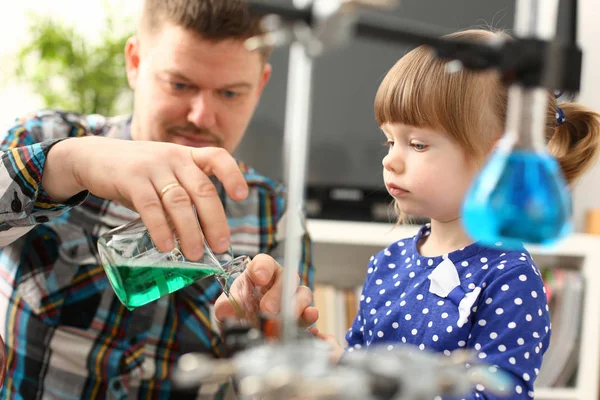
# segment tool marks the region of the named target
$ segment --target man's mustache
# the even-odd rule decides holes
[[[201,128],[195,126],[191,126],[173,126],[167,128],[167,133],[172,134],[178,135],[195,136],[200,136],[209,137],[219,145],[220,145],[222,141],[220,137],[214,133],[207,129]]]

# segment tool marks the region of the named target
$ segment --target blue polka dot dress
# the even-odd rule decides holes
[[[449,355],[451,351],[463,348],[474,349],[481,361],[502,369],[511,375],[516,385],[511,399],[533,398],[533,386],[542,362],[542,356],[548,347],[551,333],[550,320],[544,286],[538,269],[526,251],[506,251],[499,247],[485,247],[476,243],[446,255],[435,257],[422,257],[417,250],[419,240],[430,233],[430,225],[425,225],[415,237],[396,242],[370,259],[361,298],[359,312],[346,336],[349,346],[348,351],[377,344],[404,343]],[[484,391],[475,390],[469,399],[491,399],[496,398]]]

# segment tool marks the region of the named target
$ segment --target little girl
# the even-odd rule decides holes
[[[387,74],[375,97],[375,113],[377,122],[387,139],[388,153],[382,161],[385,184],[401,214],[429,217],[431,222],[420,229],[417,235],[394,243],[370,259],[358,313],[346,337],[350,351],[382,343],[391,348],[396,342],[446,354],[458,349],[474,349],[480,361],[493,365],[510,374],[516,384],[510,398],[520,399],[534,396],[533,387],[549,343],[551,331],[547,300],[539,270],[526,250],[506,251],[501,246],[487,247],[473,241],[464,231],[461,220],[461,205],[472,180],[503,133],[507,107],[507,88],[500,82],[497,72],[448,72],[444,62],[437,59],[429,48],[422,46],[413,50],[399,60]],[[554,97],[551,96],[545,134],[548,147],[557,158],[570,184],[593,162],[600,130],[599,115],[572,103],[565,103],[559,108]],[[480,30],[470,30],[447,36],[456,39],[487,41],[503,34]],[[469,399],[487,399],[494,398],[479,385]]]

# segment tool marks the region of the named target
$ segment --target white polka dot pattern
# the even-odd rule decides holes
[[[395,343],[406,343],[422,350],[430,350],[449,355],[451,351],[461,348],[473,348],[479,359],[520,378],[514,389],[515,399],[533,393],[533,385],[539,371],[543,354],[548,347],[551,330],[545,291],[537,268],[528,254],[523,252],[507,252],[500,247],[485,248],[475,244],[445,255],[456,267],[463,293],[471,292],[475,288],[481,289],[468,320],[464,325],[458,327],[459,305],[462,295],[457,292],[442,298],[430,292],[429,275],[444,257],[425,257],[419,254],[415,244],[428,228],[423,228],[416,237],[397,242],[372,258],[367,270],[367,280],[361,297],[359,313],[346,337],[351,350],[381,344],[391,350]],[[483,386],[479,392],[485,393]]]

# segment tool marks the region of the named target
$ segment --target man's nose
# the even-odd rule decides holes
[[[215,125],[216,121],[215,105],[212,96],[210,92],[203,91],[193,98],[190,111],[188,117],[188,121],[200,128],[211,128]]]

